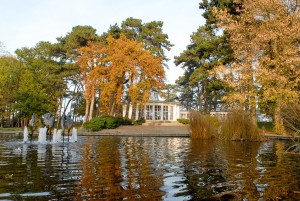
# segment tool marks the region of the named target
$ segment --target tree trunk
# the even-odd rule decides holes
[[[286,135],[286,131],[284,127],[283,120],[281,114],[281,108],[280,104],[278,104],[275,109],[274,115],[275,131],[277,134],[282,135]]]
[[[60,104],[59,109],[58,116],[57,127],[58,129],[61,117],[61,110],[63,107],[63,95],[60,99],[60,103],[59,106]]]
[[[123,115],[123,109],[121,104],[117,104],[116,107],[114,115],[116,117],[122,117]]]
[[[15,115],[14,117],[14,112],[12,112],[12,116],[11,127],[12,127],[16,126],[14,125],[14,121]]]
[[[250,113],[251,111],[251,117],[253,124],[257,126],[257,117],[256,110],[256,106],[251,106]]]
[[[129,99],[126,105],[126,109],[125,118],[129,118],[129,113],[130,105],[130,101]]]
[[[114,116],[115,108],[116,106],[114,105],[116,105],[114,100],[113,99],[111,106],[109,114],[110,116]]]
[[[93,89],[92,93],[90,106],[88,120],[91,120],[93,117],[93,113],[95,101],[95,97],[94,86]]]
[[[10,127],[11,127],[11,117],[10,119],[11,115],[9,110],[6,112],[8,113],[7,126]]]
[[[1,123],[0,127],[3,128],[4,120],[4,118],[1,114]]]
[[[199,82],[198,89],[198,111],[201,111],[202,107],[202,92],[203,92],[202,88],[202,84],[200,83]]]
[[[83,122],[84,123],[88,121],[89,111],[89,106],[90,104],[88,100],[86,100],[86,103],[85,114]]]
[[[136,108],[137,104],[133,103],[135,104],[132,104],[132,111],[131,120],[134,121],[136,120]]]
[[[204,113],[207,114],[208,112],[208,96],[206,91],[205,90],[204,97]]]
[[[22,124],[22,128],[25,128],[23,127],[27,126],[27,118],[25,118],[27,117],[23,118]]]

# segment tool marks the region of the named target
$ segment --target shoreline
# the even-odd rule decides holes
[[[188,125],[153,125],[140,125],[136,126],[133,125],[129,126],[121,126],[115,129],[104,129],[100,131],[95,132],[91,132],[83,131],[78,130],[78,136],[117,136],[146,137],[190,137],[190,129]],[[300,139],[300,136],[286,136],[273,134],[267,133],[269,134],[264,134],[264,137],[271,140],[271,139],[282,140],[289,140]],[[23,134],[23,131],[10,131],[0,130],[0,134]],[[38,135],[38,132],[35,132],[34,135]]]

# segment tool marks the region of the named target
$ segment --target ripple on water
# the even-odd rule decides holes
[[[53,143],[40,144],[35,142],[23,144],[19,136],[0,137],[0,199],[49,200],[65,200],[76,199],[97,200],[101,199],[120,200],[124,199],[131,200],[196,200],[216,198],[229,193],[233,194],[240,200],[274,199],[275,197],[290,200],[296,200],[300,187],[300,158],[293,155],[282,154],[286,143],[276,141],[261,143],[202,141],[193,140],[185,138],[99,137],[79,137],[77,143]]]

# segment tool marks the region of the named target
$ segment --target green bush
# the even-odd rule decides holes
[[[145,119],[143,117],[139,119],[135,121],[134,120],[134,125],[143,125],[141,124],[145,123]]]
[[[84,126],[84,128],[90,131],[98,131],[104,128],[105,126],[104,120],[100,117],[95,117],[97,118],[94,118],[87,122],[85,122],[83,126]]]
[[[190,122],[190,120],[188,119],[177,119],[178,122],[184,124],[189,124]]]
[[[113,129],[118,127],[119,126],[117,118],[116,118],[112,116],[101,116],[103,117],[99,117],[102,118],[104,121],[105,127],[103,128],[109,129]]]
[[[103,129],[113,129],[118,127],[119,126],[117,118],[110,116],[100,116],[102,117],[97,117],[85,123],[84,124],[84,128],[91,131],[96,132],[94,131],[99,131]]]
[[[117,120],[119,125],[133,125],[132,121],[130,119],[121,117],[118,117]]]
[[[258,127],[259,129],[263,129],[263,128],[267,131],[273,131],[274,130],[274,126],[273,122],[257,122]]]

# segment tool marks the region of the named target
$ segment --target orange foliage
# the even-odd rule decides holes
[[[225,10],[215,8],[215,13],[219,21],[219,25],[229,34],[229,40],[234,52],[236,60],[229,66],[221,66],[218,70],[222,76],[234,90],[226,96],[228,102],[236,102],[255,106],[257,102],[254,97],[261,97],[260,102],[274,102],[278,105],[288,102],[299,102],[299,97],[300,69],[299,67],[300,59],[299,55],[300,51],[299,45],[300,23],[300,6],[294,1],[268,0],[252,0],[242,1],[238,0],[238,2],[242,2],[243,6],[238,16],[232,16]]]
[[[126,93],[129,97],[132,104],[142,104],[149,101],[150,90],[153,89],[162,88],[165,76],[161,58],[154,58],[151,53],[143,49],[143,45],[135,41],[128,39],[122,34],[118,40],[110,36],[107,39],[107,44],[101,43],[89,43],[87,47],[79,49],[81,56],[76,61],[79,65],[82,76],[85,86],[85,98],[87,102],[92,103],[91,99],[95,99],[95,92],[99,91],[100,108],[98,108],[102,114],[119,115],[121,106],[125,99]]]
[[[228,102],[250,103],[254,107],[257,103],[256,99],[258,98],[261,105],[266,105],[266,107],[274,107],[269,109],[273,109],[276,131],[279,133],[284,133],[280,109],[282,105],[289,103],[299,103],[300,65],[300,48],[299,44],[300,26],[300,6],[298,2],[293,0],[289,1],[275,0],[248,0],[246,1],[236,0],[243,3],[243,7],[238,17],[232,16],[225,10],[214,9],[221,27],[229,33],[229,40],[235,54],[236,62],[231,65],[229,70],[223,66],[219,71],[229,84],[235,90],[226,97]],[[273,103],[273,106],[268,103]]]

